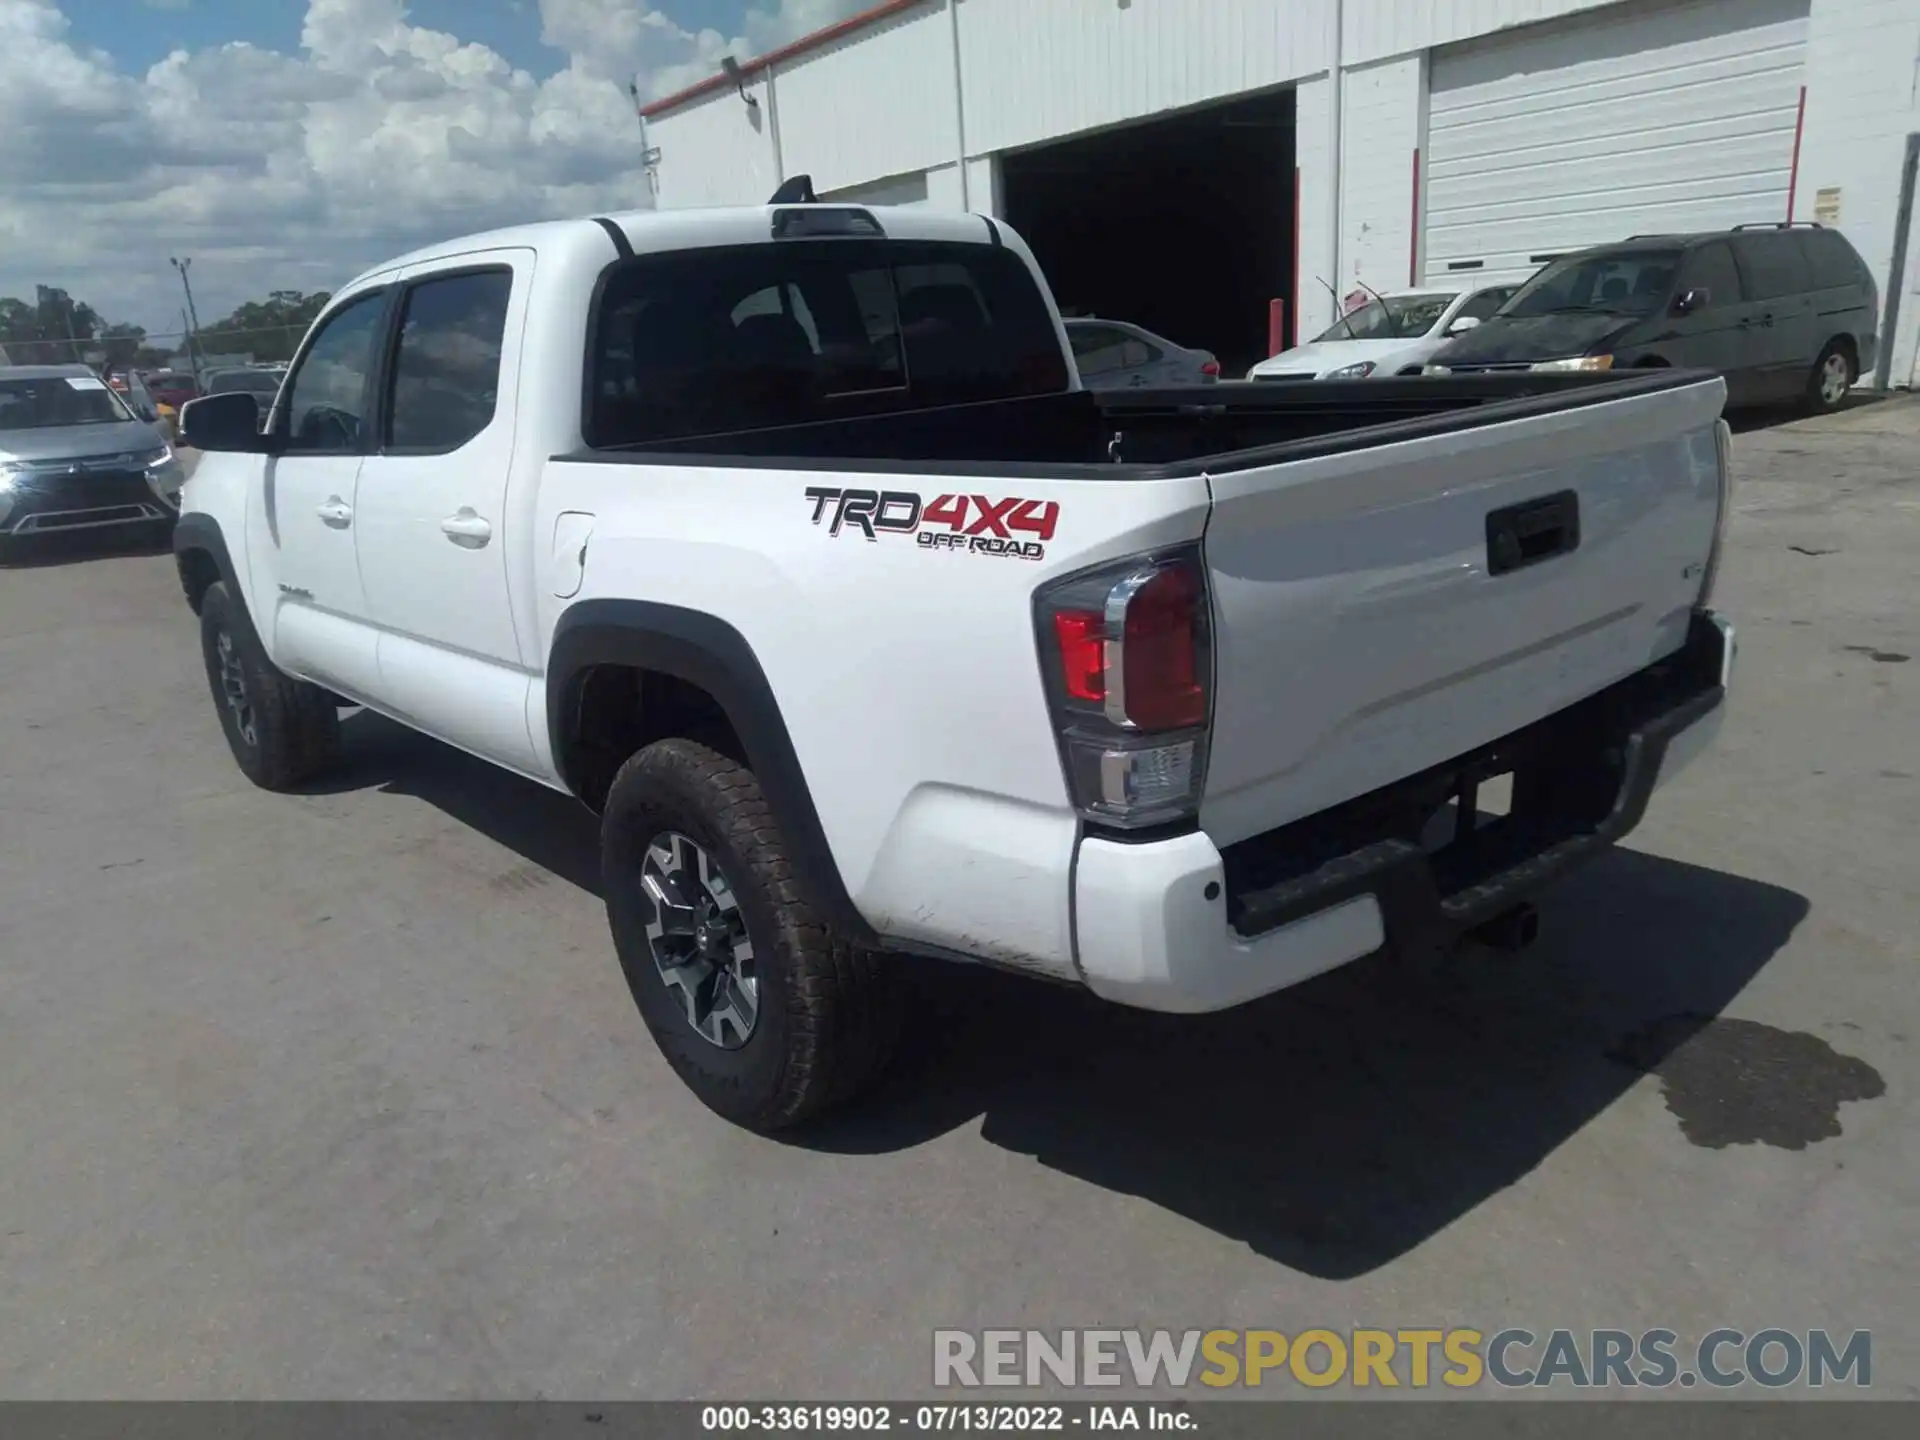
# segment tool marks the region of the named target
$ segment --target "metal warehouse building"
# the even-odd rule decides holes
[[[1920,240],[1908,245],[1920,127],[1920,0],[895,0],[644,107],[651,184],[660,207],[763,202],[788,175],[811,174],[821,197],[974,209],[1008,220],[1032,245],[1066,308],[1130,319],[1236,362],[1266,354],[1270,300],[1285,300],[1288,330],[1305,337],[1334,322],[1337,295],[1454,278],[1518,278],[1560,252],[1633,234],[1816,218],[1845,232],[1876,273],[1893,343],[1882,347],[1881,381],[1914,384],[1920,323]]]

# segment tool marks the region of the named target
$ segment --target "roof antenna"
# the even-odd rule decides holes
[[[789,178],[778,187],[768,203],[774,205],[816,203],[817,199],[810,175],[800,174]]]

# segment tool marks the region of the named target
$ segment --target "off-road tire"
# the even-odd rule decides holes
[[[619,960],[640,1015],[673,1069],[701,1101],[725,1119],[766,1134],[813,1119],[856,1096],[880,1076],[893,1054],[902,1019],[900,978],[890,957],[853,945],[835,933],[802,884],[787,842],[756,779],[746,767],[691,739],[671,738],[646,746],[623,763],[612,784],[602,816],[602,868],[608,917]],[[753,951],[759,994],[753,1031],[738,1049],[723,1049],[701,1034],[657,967],[647,933],[655,909],[639,881],[651,840],[670,831],[688,837],[719,865],[738,904]]]
[[[339,743],[338,713],[331,697],[316,687],[283,674],[268,656],[245,609],[222,580],[211,585],[203,596],[200,615],[204,658],[214,705],[236,764],[254,784],[272,791],[295,790],[322,774],[337,758]],[[227,662],[222,649],[223,636],[228,640],[231,658],[244,685],[251,735],[227,693]]]
[[[1855,360],[1851,349],[1841,340],[1833,340],[1828,343],[1814,364],[1808,378],[1803,399],[1804,409],[1813,414],[1829,413],[1841,407],[1858,377]],[[1835,391],[1829,384],[1828,369],[1837,361],[1844,362],[1846,383]]]

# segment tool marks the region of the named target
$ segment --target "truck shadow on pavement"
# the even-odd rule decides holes
[[[1405,1254],[1531,1171],[1659,1062],[1646,1045],[1675,1046],[1726,1006],[1788,940],[1810,907],[1789,890],[1628,849],[1615,849],[1540,897],[1541,939],[1530,951],[1507,957],[1471,946],[1446,961],[1374,957],[1240,1009],[1209,1016],[1165,1016],[1107,1004],[1080,991],[976,967],[910,960],[910,1027],[897,1065],[877,1092],[850,1112],[782,1139],[825,1153],[868,1154],[911,1149],[979,1119],[985,1139],[1096,1186],[1145,1199],[1301,1272],[1332,1279],[1360,1276]],[[348,720],[349,763],[337,786],[415,796],[583,890],[600,894],[596,825],[575,802],[367,714]],[[1639,1047],[1633,1067],[1617,1058],[1626,1044]]]
[[[1628,1036],[1676,1015],[1715,1016],[1784,944],[1809,908],[1803,897],[1780,888],[1629,850],[1615,850],[1541,897],[1542,938],[1528,953],[1504,957],[1472,946],[1448,960],[1408,962],[1378,956],[1235,1011],[1196,1017],[1161,1016],[1105,1004],[1072,990],[957,966],[925,966],[904,1062],[875,1101],[797,1142],[833,1152],[894,1151],[981,1117],[983,1138],[1090,1183],[1148,1200],[1294,1269],[1328,1279],[1359,1277],[1411,1250],[1532,1170],[1640,1078],[1610,1054]]]

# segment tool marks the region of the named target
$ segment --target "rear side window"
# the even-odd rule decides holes
[[[1689,255],[1683,268],[1679,289],[1683,291],[1705,289],[1708,293],[1707,308],[1716,309],[1739,303],[1743,297],[1741,278],[1730,249],[1725,243],[1713,242],[1702,246]]]
[[[589,334],[587,434],[589,445],[608,447],[908,409],[1064,391],[1069,381],[1050,313],[1027,267],[1011,251],[979,245],[853,240],[835,238],[680,252],[631,260],[608,273]]]
[[[1512,295],[1515,287],[1498,287],[1479,292],[1469,299],[1454,318],[1471,318],[1483,321],[1492,317]]]
[[[1761,300],[1802,293],[1814,288],[1810,268],[1794,235],[1785,231],[1768,231],[1736,236],[1734,246],[1748,298]]]
[[[396,449],[450,452],[481,433],[491,423],[497,404],[506,314],[512,281],[510,270],[489,270],[420,281],[408,288],[394,360],[387,444]]]
[[[1069,338],[1081,376],[1088,377],[1146,365],[1160,358],[1159,352],[1143,340],[1125,331],[1109,326],[1076,326],[1069,327]]]
[[[1792,231],[1809,265],[1814,285],[1818,288],[1834,288],[1862,284],[1866,278],[1865,266],[1852,247],[1837,231],[1817,229]]]

